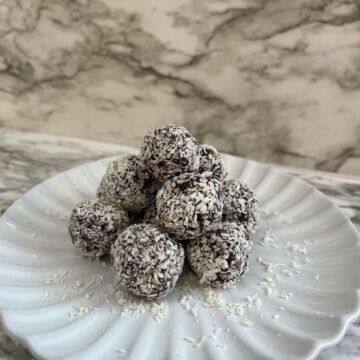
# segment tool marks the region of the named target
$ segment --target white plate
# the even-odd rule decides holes
[[[187,275],[171,296],[161,301],[161,309],[168,307],[168,316],[158,322],[154,320],[155,308],[135,317],[128,306],[120,317],[119,293],[113,295],[111,287],[113,277],[109,266],[81,258],[72,245],[68,236],[66,219],[75,203],[83,199],[92,198],[109,159],[90,163],[57,175],[36,187],[11,206],[0,220],[0,304],[2,321],[6,330],[14,339],[28,347],[35,356],[42,359],[190,359],[295,359],[314,358],[322,348],[334,344],[342,338],[349,323],[359,314],[360,258],[359,236],[349,220],[322,194],[307,184],[270,166],[233,157],[225,156],[230,178],[241,178],[254,188],[265,212],[258,231],[253,237],[254,245],[251,257],[251,271],[234,289],[220,290],[213,294],[191,282],[189,286],[185,286]],[[209,307],[211,295],[221,296],[225,303],[215,308]],[[260,245],[265,230],[270,229],[275,241]],[[275,284],[269,291],[264,288],[264,281]],[[257,294],[255,301],[245,298]],[[233,315],[235,309],[243,315]]]

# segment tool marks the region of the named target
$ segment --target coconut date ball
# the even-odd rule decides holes
[[[203,173],[208,171],[212,172],[214,177],[215,177],[221,181],[225,178],[226,173],[225,172],[225,164],[222,155],[213,147],[209,145],[204,144],[199,146],[199,167],[198,172]]]
[[[157,216],[156,221],[157,225],[178,240],[186,240],[195,238],[201,235],[213,224],[221,220],[223,205],[221,197],[221,184],[218,180],[213,178],[211,172],[201,173],[190,173],[184,174],[167,181],[160,190],[157,195],[156,201],[157,207]]]
[[[159,184],[153,178],[140,157],[135,155],[130,155],[117,160],[111,161],[102,180],[100,187],[98,190],[98,195],[109,200],[109,202],[113,203],[131,212],[139,212],[150,204],[154,199]]]
[[[156,219],[157,213],[156,202],[153,202],[151,205],[144,210],[143,221],[145,223],[152,224],[156,224]]]
[[[182,271],[184,262],[184,250],[182,246],[166,234],[150,224],[135,224],[125,229],[119,236],[113,245],[111,252],[113,260],[113,268],[115,276],[121,286],[125,288],[132,293],[150,300],[160,298],[169,294],[173,289]]]
[[[251,248],[251,244],[248,239],[248,234],[242,225],[234,223],[220,223],[215,226],[209,231],[202,236],[186,243],[186,255],[190,266],[200,279],[200,283],[210,285],[216,287],[223,287],[229,284],[232,284],[239,280],[248,271],[249,265],[249,256]]]
[[[199,165],[198,144],[195,139],[186,128],[180,126],[170,125],[160,127],[145,135],[143,144],[141,148],[141,154],[144,161],[150,172],[160,181],[164,181],[180,174],[197,170]]]
[[[224,205],[223,212],[223,220],[232,222],[233,221],[243,225],[248,232],[252,232],[257,224],[259,215],[259,209],[258,202],[253,190],[250,187],[238,180],[229,180],[223,182],[223,201]]]
[[[83,201],[77,204],[71,213],[68,230],[73,244],[81,251],[83,255],[90,257],[98,257],[109,253],[112,243],[117,239],[119,231],[122,231],[130,222],[128,215],[126,211],[113,206],[110,204],[105,204],[96,199]]]

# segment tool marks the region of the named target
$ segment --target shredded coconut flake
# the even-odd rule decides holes
[[[270,283],[266,281],[262,281],[258,283],[258,287],[259,286],[264,289],[266,295],[268,296],[272,296],[273,292],[273,289],[274,285],[271,281]]]
[[[48,284],[56,284],[60,285],[64,284],[65,280],[69,275],[69,274],[68,270],[63,270],[59,272],[49,276],[46,280],[45,282]]]
[[[203,301],[202,303],[204,307],[212,308],[223,311],[230,315],[234,315],[236,316],[243,315],[245,306],[247,306],[246,302],[236,303],[226,303],[220,292],[215,291],[213,288],[205,288],[204,293]]]
[[[116,353],[122,356],[126,354],[127,352],[127,350],[125,349],[119,349],[114,351],[116,352]]]
[[[293,273],[287,269],[284,269],[280,270],[280,272],[289,277],[292,277],[293,275]]]
[[[81,284],[79,280],[76,280],[74,284],[73,283],[71,287],[77,292],[83,285]]]
[[[196,344],[195,342],[195,347],[201,347],[207,338],[207,336],[202,336],[198,342]]]
[[[291,251],[300,253],[304,254],[308,253],[307,252],[306,246],[301,247],[300,245],[296,244],[292,244],[288,242],[287,245]]]
[[[249,320],[245,318],[240,321],[240,325],[244,326],[245,327],[251,327],[255,325]]]
[[[168,314],[169,313],[169,309],[167,303],[153,303],[151,307],[151,312],[153,315],[155,320],[158,322],[162,321]]]
[[[84,303],[74,308],[73,316],[77,317],[78,316],[82,316],[87,313],[92,309],[92,307],[91,305],[87,303]]]
[[[288,292],[282,291],[279,296],[281,298],[287,301],[293,296],[293,293],[292,292]]]
[[[195,344],[196,341],[194,341],[196,340],[190,337],[184,337],[183,339],[188,342],[194,344]]]
[[[273,236],[272,236],[268,233],[266,233],[262,240],[261,240],[259,244],[263,246],[272,245],[272,242],[273,244],[275,240]]]
[[[293,268],[297,269],[301,269],[303,267],[300,263],[299,265],[296,261],[292,261],[294,262],[291,262],[290,266]]]
[[[169,310],[168,304],[165,302],[151,302],[140,299],[127,293],[124,293],[120,291],[116,291],[115,294],[117,301],[118,306],[117,309],[121,314],[125,313],[129,313],[135,318],[147,312],[150,312],[156,322],[160,322],[168,316]]]

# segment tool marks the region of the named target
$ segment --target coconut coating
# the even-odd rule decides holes
[[[166,231],[173,237],[179,240],[186,240],[195,238],[201,235],[213,224],[221,220],[223,204],[221,197],[221,183],[213,177],[211,172],[201,173],[190,173],[184,174],[167,181],[163,186],[158,193],[156,201],[157,207],[157,216],[156,221],[158,225]]]
[[[184,250],[182,246],[166,234],[150,224],[135,224],[125,229],[119,236],[113,245],[111,252],[113,260],[113,268],[115,276],[121,286],[125,288],[130,292],[136,295],[144,297],[149,300],[163,297],[169,294],[173,289],[182,271],[184,262]]]
[[[99,199],[106,198],[106,192],[104,186],[104,178],[106,176],[103,176],[103,178],[102,178],[100,183],[99,186],[96,191],[96,195]]]
[[[249,269],[249,256],[251,248],[251,244],[248,239],[248,234],[242,225],[234,223],[221,223],[216,225],[202,236],[186,243],[186,253],[187,259],[191,267],[200,279],[200,283],[208,284],[212,286],[219,287],[234,283],[240,279]]]
[[[150,173],[146,168],[145,165],[140,157],[135,155],[130,155],[117,160],[111,161],[100,185],[98,192],[98,196],[104,196],[111,202],[131,212],[139,212],[153,202],[158,186],[158,182],[154,180]]]
[[[180,126],[170,125],[160,127],[145,135],[143,144],[141,150],[141,154],[146,165],[155,178],[160,181],[164,181],[180,174],[197,170],[199,165],[198,144],[195,139],[186,128]]]
[[[109,204],[105,204],[96,199],[83,201],[76,205],[71,214],[68,228],[70,236],[76,248],[80,249],[83,255],[90,257],[98,257],[109,253],[112,243],[117,239],[118,233],[131,223],[126,211],[113,206]]]
[[[233,221],[242,224],[248,232],[253,232],[256,225],[257,225],[259,214],[259,208],[257,200],[253,190],[250,187],[238,180],[229,180],[224,182],[223,187],[223,200],[224,204],[223,215],[223,220],[232,222]]]
[[[97,199],[101,202],[105,204],[109,204],[116,207],[120,207],[119,206],[117,203],[117,202],[110,198],[108,198],[105,190],[104,183],[105,175],[104,175],[98,187],[96,194]],[[133,223],[132,219],[132,215],[129,211],[128,213],[131,223]]]
[[[157,210],[156,206],[156,202],[153,202],[151,205],[144,210],[143,222],[146,223],[155,225],[156,223]]]
[[[209,145],[204,144],[199,146],[199,168],[198,170],[200,173],[209,171],[213,173],[213,176],[221,181],[226,177],[225,168],[225,164],[222,155],[213,147]]]

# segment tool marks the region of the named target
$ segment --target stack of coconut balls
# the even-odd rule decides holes
[[[259,212],[258,203],[252,190],[246,185],[237,180],[224,180],[226,174],[223,159],[216,149],[208,145],[200,145],[185,127],[170,125],[156,129],[145,136],[140,155],[130,155],[111,162],[108,167],[97,192],[97,199],[84,201],[76,205],[70,217],[69,232],[74,245],[87,257],[100,257],[110,253],[115,276],[121,286],[136,295],[149,299],[164,297],[172,291],[183,269],[185,256],[190,266],[199,278],[201,283],[219,287],[235,283],[248,271],[248,264],[251,245],[248,235],[254,230]]]

